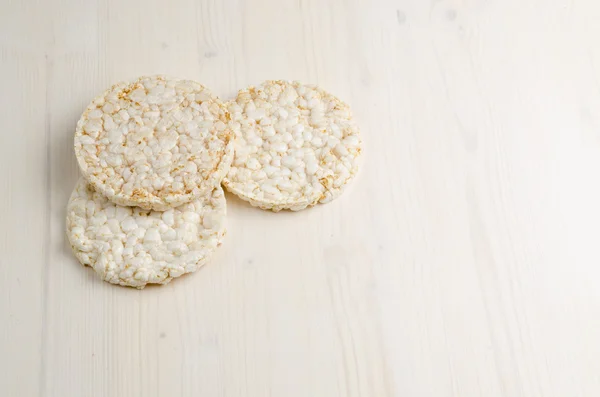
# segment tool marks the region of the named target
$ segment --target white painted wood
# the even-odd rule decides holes
[[[600,232],[600,3],[595,0],[128,0],[10,0],[0,2],[0,396],[389,396],[584,397],[600,395]],[[240,88],[270,78],[289,78],[319,84],[352,104],[366,141],[363,170],[349,190],[335,202],[299,213],[266,213],[229,197],[229,234],[215,260],[197,273],[164,286],[140,291],[110,286],[76,263],[64,235],[65,205],[78,175],[71,140],[78,115],[93,96],[115,81],[158,72],[198,79],[228,99]]]

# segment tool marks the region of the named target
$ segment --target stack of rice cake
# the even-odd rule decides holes
[[[142,288],[148,284],[166,284],[173,278],[195,271],[208,261],[225,234],[226,203],[221,183],[232,193],[260,208],[275,211],[287,209],[296,211],[337,198],[357,172],[361,141],[348,106],[330,94],[316,87],[283,81],[268,81],[259,86],[241,90],[235,99],[225,104],[200,83],[161,76],[151,76],[115,85],[92,101],[78,121],[75,136],[75,152],[82,175],[69,200],[67,211],[67,234],[75,255],[82,264],[93,268],[104,280],[114,284]]]

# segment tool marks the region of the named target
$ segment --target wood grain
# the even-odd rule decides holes
[[[586,397],[600,394],[600,244],[600,181],[600,3],[594,0],[155,0],[25,0],[0,3],[0,285],[0,394],[4,396],[425,396]],[[164,286],[140,291],[110,286],[76,263],[64,235],[65,204],[79,175],[72,149],[73,130],[80,113],[91,98],[113,82],[155,72],[197,79],[228,99],[240,88],[272,78],[296,79],[320,85],[349,102],[364,133],[365,157],[360,175],[345,194],[333,203],[298,213],[267,214],[229,196],[228,238],[213,262],[197,273]]]

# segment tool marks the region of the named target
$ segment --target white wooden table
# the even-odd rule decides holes
[[[0,12],[0,396],[299,396],[413,397],[420,396],[592,397],[600,395],[600,4],[595,0],[88,0],[2,0]],[[224,98],[231,98],[239,88],[277,77],[319,84],[349,102],[362,129],[365,145],[363,171],[338,201],[303,212],[275,214],[259,211],[229,196],[228,238],[213,262],[193,275],[144,291],[109,286],[76,262],[65,239],[65,205],[78,176],[71,140],[77,118],[90,99],[113,82],[155,72],[201,80]]]

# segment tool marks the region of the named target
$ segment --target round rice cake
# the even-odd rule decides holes
[[[225,232],[224,226],[226,211],[226,204],[222,188],[218,187],[205,197],[163,212],[142,209],[138,207],[120,206],[110,201],[89,184],[81,177],[70,198],[67,209],[67,235],[75,255],[82,264],[91,267],[106,281],[114,284],[142,288],[147,284],[166,284],[173,278],[195,271],[205,264],[216,248],[220,245]]]
[[[257,87],[252,87],[239,91],[237,98],[228,104],[236,137],[233,163],[223,183],[228,190],[255,206],[276,211],[283,209],[300,210],[318,203],[327,203],[340,195],[346,185],[357,174],[361,142],[358,129],[353,120],[349,106],[320,88],[295,82],[281,81],[267,81]]]
[[[209,194],[219,184],[227,173],[233,157],[233,144],[232,133],[228,126],[229,115],[223,103],[203,85],[194,81],[169,78],[162,76],[141,77],[134,81],[116,84],[94,100],[86,109],[77,124],[74,141],[77,160],[84,176],[96,189],[117,204],[156,210],[167,210]]]

